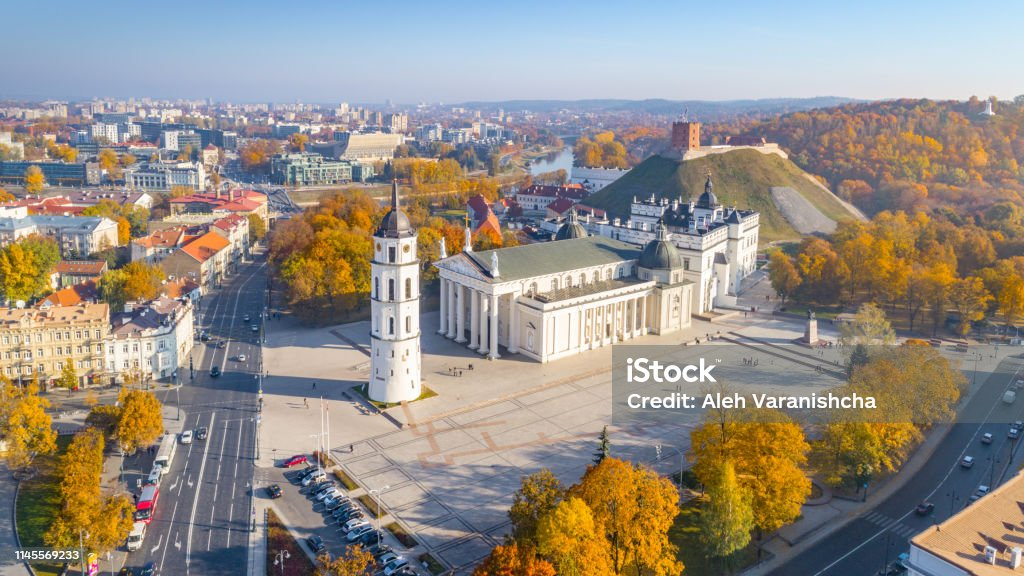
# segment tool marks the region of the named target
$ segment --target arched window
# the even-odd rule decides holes
[[[412,285],[411,278],[405,278],[405,299],[412,299]]]
[[[600,275],[598,271],[594,271],[592,275],[592,279],[593,283],[597,283],[600,279]]]
[[[612,276],[612,270],[610,269],[606,269],[605,272],[605,280],[611,280]]]
[[[395,331],[395,326],[394,317],[389,317],[389,335],[394,335]]]
[[[394,279],[388,279],[388,301],[394,301],[396,297],[395,294],[395,283]]]
[[[530,284],[530,286],[528,291],[528,295],[532,297],[536,295],[537,293],[538,287],[536,282]]]
[[[567,275],[564,279],[566,289],[567,288],[572,286],[572,277]]]
[[[559,286],[559,281],[557,278],[553,278],[551,282],[551,290],[554,291],[554,290],[558,290]]]
[[[582,286],[586,284],[586,278],[585,274],[581,273],[579,279],[579,285]]]

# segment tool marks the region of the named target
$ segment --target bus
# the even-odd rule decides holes
[[[133,517],[136,522],[143,522],[148,525],[151,521],[157,505],[159,497],[159,487],[155,485],[151,485],[144,488],[136,506],[136,510]]]
[[[165,434],[162,438],[154,464],[156,466],[160,466],[165,474],[169,471],[175,453],[177,442],[174,434]]]

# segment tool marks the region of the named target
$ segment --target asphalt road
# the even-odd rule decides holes
[[[129,555],[127,565],[137,567],[154,560],[161,568],[161,574],[231,575],[245,572],[251,515],[250,484],[253,476],[258,385],[255,375],[259,373],[261,332],[253,332],[250,325],[261,322],[266,284],[266,270],[260,257],[257,262],[244,265],[219,290],[204,297],[197,323],[212,334],[209,343],[196,342],[192,354],[194,361],[194,379],[190,380],[187,368],[182,370],[183,385],[180,390],[181,413],[185,430],[207,427],[210,434],[205,441],[195,440],[189,445],[179,444],[169,473],[162,479],[160,498],[154,518],[149,527],[142,549]],[[137,461],[128,461],[125,468],[148,471],[153,455],[139,455]],[[173,406],[177,400],[174,391],[160,391],[161,401]],[[212,366],[221,367],[222,375],[216,379],[210,376]],[[216,341],[227,341],[225,348],[217,348]],[[240,354],[247,356],[244,362],[237,361]],[[247,313],[252,321],[242,320]]]
[[[971,503],[970,497],[980,485],[994,486],[1013,475],[1020,465],[1024,451],[1019,449],[1020,441],[1008,438],[1009,423],[1024,419],[1024,400],[1018,398],[1015,403],[1008,405],[1002,402],[1003,393],[1018,374],[1024,375],[1024,359],[1011,357],[1003,360],[961,411],[958,420],[930,458],[902,487],[872,509],[823,539],[771,573],[778,576],[798,574],[810,576],[867,576],[875,574],[898,555],[909,550],[909,539],[931,525],[941,522]],[[935,503],[935,511],[926,517],[915,514],[914,509],[922,501]],[[970,469],[959,466],[964,455],[974,456],[975,462]],[[985,432],[993,434],[993,443],[986,445],[980,442]]]

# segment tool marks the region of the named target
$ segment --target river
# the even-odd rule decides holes
[[[534,176],[563,169],[566,171],[567,176],[571,176],[571,174],[574,158],[572,147],[567,147],[556,153],[552,153],[534,160],[529,167],[530,174]]]

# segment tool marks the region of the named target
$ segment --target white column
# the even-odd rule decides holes
[[[599,306],[596,306],[591,309],[590,314],[590,322],[591,330],[590,342],[589,344],[591,350],[597,347],[598,338],[597,329],[597,318],[598,314]]]
[[[456,293],[456,309],[457,325],[455,342],[460,343],[465,343],[466,341],[464,334],[465,330],[465,295],[466,289],[464,285],[458,283]]]
[[[646,335],[648,330],[647,321],[647,308],[646,304],[647,298],[641,298],[641,335]]]
[[[491,294],[489,303],[490,321],[490,351],[487,357],[492,360],[500,358],[498,351],[499,345],[498,329],[499,319],[498,295]]]
[[[479,324],[480,308],[480,293],[475,290],[470,290],[470,308],[471,312],[470,319],[470,335],[468,347],[471,349],[477,349],[479,346],[479,332],[478,328]]]
[[[439,294],[440,308],[439,325],[438,334],[447,334],[447,329],[448,318],[447,315],[447,297],[446,295],[448,282],[445,278],[440,278],[440,289]]]
[[[486,354],[488,350],[488,334],[487,323],[488,315],[487,311],[488,297],[481,291],[478,295],[479,297],[478,333],[479,337],[479,345],[476,350],[482,354]]]
[[[519,333],[519,311],[517,303],[518,292],[510,296],[509,315],[510,320],[509,335],[508,352],[514,354],[519,352],[518,346],[520,334]]]
[[[456,295],[458,286],[449,279],[446,296],[448,303],[447,314],[448,318],[447,325],[447,337],[450,339],[454,339],[456,335],[457,315]]]

